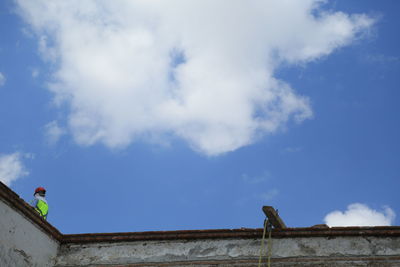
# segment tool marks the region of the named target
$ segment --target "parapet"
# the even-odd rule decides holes
[[[118,233],[63,234],[39,216],[30,206],[8,187],[0,182],[0,234],[2,241],[0,245],[0,266],[144,266],[206,266],[223,267],[228,266],[241,267],[258,266],[264,228],[248,229],[250,228],[203,230],[134,232]],[[287,227],[271,206],[262,209],[274,223],[271,232],[270,246],[265,246],[261,252],[263,256],[261,260],[262,266],[266,266],[266,257],[270,254],[272,266],[400,266],[400,226],[364,227],[329,227],[325,225],[318,225],[311,227],[295,228]]]

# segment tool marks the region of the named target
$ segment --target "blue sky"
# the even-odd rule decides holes
[[[275,2],[254,1],[244,6],[241,1],[199,2],[156,2],[87,1],[86,7],[71,3],[60,7],[45,1],[38,2],[5,0],[0,5],[0,178],[26,201],[31,200],[34,187],[45,186],[50,207],[49,222],[64,233],[69,233],[262,227],[262,205],[273,205],[289,227],[303,227],[327,222],[331,225],[365,224],[374,225],[398,225],[400,172],[399,72],[400,68],[399,1],[300,1],[293,6]]]

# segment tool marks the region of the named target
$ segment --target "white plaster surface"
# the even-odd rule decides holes
[[[0,199],[0,266],[21,267],[30,266],[41,267],[54,266],[54,261],[57,254],[58,242],[45,233],[37,226],[33,224],[24,216],[13,209]]]
[[[70,245],[62,247],[56,262],[56,266],[74,266],[120,264],[170,262],[182,262],[211,261],[257,259],[260,253],[260,239],[226,239],[224,240],[204,240],[186,241],[182,240],[118,243],[97,243],[85,245]],[[353,257],[400,256],[400,238],[354,237],[342,237],[332,238],[316,237],[314,238],[295,238],[273,239],[272,244],[272,254],[273,258],[342,257]]]

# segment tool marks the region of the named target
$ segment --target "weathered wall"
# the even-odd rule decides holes
[[[143,241],[110,243],[72,244],[62,246],[56,261],[56,266],[114,266],[167,266],[252,266],[257,266],[260,249],[260,239],[240,239],[198,240]],[[273,266],[400,266],[400,239],[389,237],[355,237],[336,237],[332,238],[320,237],[296,238],[281,238],[273,239],[272,244]]]
[[[30,266],[45,267],[54,265],[54,260],[56,256],[59,243],[51,237],[22,214],[12,208],[1,199],[0,200],[0,266],[14,266],[19,267]]]

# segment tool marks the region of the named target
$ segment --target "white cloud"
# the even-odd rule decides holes
[[[52,145],[56,144],[59,140],[66,132],[64,129],[59,126],[57,121],[53,121],[45,125],[45,130],[48,143]]]
[[[38,77],[40,72],[39,73],[39,69],[35,68],[33,68],[31,72],[31,74],[33,78],[37,78]]]
[[[6,80],[6,79],[3,73],[0,72],[0,86],[3,86],[5,84]]]
[[[259,199],[260,198],[263,200],[268,201],[274,199],[277,195],[278,197],[279,191],[279,190],[275,188],[272,189],[266,192],[259,195]]]
[[[389,207],[384,207],[382,211],[378,211],[371,209],[366,205],[358,203],[355,203],[348,206],[346,211],[334,211],[328,214],[324,219],[325,223],[330,227],[335,226],[389,226],[393,223],[395,216],[394,211]]]
[[[365,62],[373,64],[382,64],[399,63],[400,61],[400,57],[393,56],[382,54],[371,54],[363,56],[363,59]]]
[[[30,158],[33,156],[30,154],[26,154],[26,157],[25,155],[18,152],[17,152],[10,154],[6,154],[0,155],[0,180],[7,185],[9,185],[14,181],[20,178],[29,174],[29,173],[25,168],[22,162],[22,158],[25,157]]]
[[[69,127],[77,143],[85,145],[101,142],[110,147],[124,147],[140,139],[145,141],[148,136],[177,136],[183,138],[196,150],[209,155],[214,155],[231,151],[254,142],[261,137],[279,130],[291,119],[300,122],[313,116],[308,97],[299,95],[286,83],[274,77],[274,71],[281,64],[303,64],[330,54],[336,49],[349,44],[373,24],[373,20],[364,15],[351,15],[322,9],[319,0],[294,1],[234,0],[207,0],[199,1],[179,0],[163,1],[159,0],[131,1],[39,1],[17,0],[21,14],[36,34],[43,59],[55,62],[57,67],[49,88],[55,95],[56,103],[67,102],[70,106]]]

